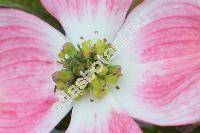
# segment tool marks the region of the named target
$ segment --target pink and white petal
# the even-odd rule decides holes
[[[52,15],[58,19],[64,28],[70,40],[75,43],[75,44],[80,42],[80,37],[84,37],[86,39],[90,39],[94,40],[98,38],[98,39],[102,39],[106,38],[109,40],[113,39],[114,36],[123,22],[125,18],[128,9],[132,1],[133,0],[58,0],[60,1],[54,0],[41,0],[41,1],[44,6]],[[95,31],[99,32],[97,36],[95,33]]]
[[[39,124],[45,121],[46,116],[52,114],[52,108],[55,103],[59,100],[54,93],[54,84],[51,77],[52,73],[57,69],[56,61],[57,53],[60,48],[65,41],[65,37],[60,33],[46,23],[36,17],[18,10],[3,8],[5,9],[0,9],[0,77],[0,132],[5,132],[9,133],[18,132],[30,133],[35,132]],[[44,125],[49,125],[47,126],[53,128],[58,123],[52,123],[52,121],[46,121]],[[55,122],[59,122],[58,118],[54,115]],[[40,125],[40,129],[47,128],[46,126],[42,127]]]
[[[46,115],[36,128],[36,132],[39,133],[47,133],[51,132],[51,131],[58,123],[60,121],[65,117],[72,107],[72,103],[71,98],[70,98],[63,92],[56,92],[56,94],[58,97],[58,101],[53,105],[52,109],[48,115]]]
[[[80,133],[78,132],[85,133],[142,133],[141,129],[139,127],[131,117],[119,107],[119,105],[111,95],[107,95],[107,96],[101,99],[102,100],[97,100],[94,102],[90,102],[90,99],[86,97],[75,103],[74,104],[72,112],[71,122],[68,128],[67,133]]]
[[[192,0],[157,0],[153,1],[145,1],[128,16],[127,20],[115,39],[114,43],[118,45],[120,51],[117,56],[115,62],[122,65],[124,75],[120,83],[121,90],[113,92],[113,94],[121,104],[132,116],[141,120],[160,125],[180,125],[194,123],[200,120],[200,39],[200,1]]]

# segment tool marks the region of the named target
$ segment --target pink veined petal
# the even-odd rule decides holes
[[[128,16],[127,20],[115,39],[115,43],[119,45],[119,56],[115,58],[118,59],[118,63],[122,64],[123,73],[124,73],[120,84],[121,90],[113,93],[121,104],[133,117],[152,123],[160,125],[180,125],[194,123],[200,120],[200,39],[200,1],[192,0],[169,0],[165,1],[161,0],[156,0],[154,1],[145,1]]]
[[[139,127],[131,117],[119,107],[118,103],[115,100],[111,95],[107,95],[106,97],[101,100],[96,101],[91,103],[89,98],[85,98],[82,100],[74,104],[72,112],[71,122],[68,129],[65,133],[80,133],[78,132],[85,133],[142,133],[141,129]]]
[[[75,43],[79,43],[80,41],[80,37],[84,37],[86,39],[93,39],[91,40],[102,39],[106,38],[109,40],[113,39],[114,36],[116,32],[124,21],[127,11],[132,1],[133,0],[58,0],[60,1],[54,0],[41,0],[44,6],[52,15],[58,19],[64,28],[70,40],[74,42]],[[98,35],[95,34],[95,31],[98,31]]]
[[[57,125],[59,121],[61,121],[66,115],[72,107],[72,102],[70,98],[69,100],[69,97],[63,92],[56,92],[57,98],[58,96],[58,101],[55,103],[54,104],[52,108],[51,109],[51,110],[42,120],[37,126],[36,129],[36,133],[46,133],[50,132],[53,128],[53,126]]]
[[[41,130],[45,128],[47,132],[54,128],[56,125],[62,118],[50,114],[55,114],[55,110],[52,110],[53,105],[59,100],[54,93],[54,84],[51,77],[52,73],[57,69],[56,60],[57,53],[60,48],[65,41],[65,37],[63,35],[43,21],[31,15],[18,10],[10,9],[0,9],[0,79],[0,132],[13,133],[13,132],[32,133],[39,129]],[[47,116],[51,117],[48,121],[46,120]],[[63,113],[67,113],[64,110]],[[54,122],[51,122],[53,118]]]

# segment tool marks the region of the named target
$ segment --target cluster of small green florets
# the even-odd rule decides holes
[[[121,67],[118,65],[111,65],[108,63],[102,62],[101,61],[102,65],[101,65],[97,63],[94,65],[94,61],[95,62],[99,61],[98,56],[104,57],[105,52],[108,48],[114,51],[114,49],[110,43],[108,43],[105,39],[103,40],[98,40],[93,44],[91,40],[84,41],[82,44],[77,46],[77,48],[71,43],[69,42],[65,44],[59,54],[59,59],[58,63],[62,65],[62,70],[58,71],[53,74],[53,79],[56,84],[56,90],[64,91],[67,95],[74,99],[78,99],[84,95],[88,93],[91,94],[91,99],[97,99],[101,98],[107,94],[108,92],[108,86],[112,85],[116,85],[120,77],[122,76],[121,71]],[[84,79],[82,74],[80,73],[83,73],[89,70],[93,70],[93,72],[89,73],[86,74],[90,80]],[[108,62],[110,61],[106,59],[105,59]],[[76,89],[78,88],[79,90]]]

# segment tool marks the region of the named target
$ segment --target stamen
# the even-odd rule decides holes
[[[93,91],[90,91],[90,102],[94,102],[95,101],[93,95]]]
[[[94,102],[94,99],[90,99],[90,102]]]
[[[100,33],[98,31],[94,31],[95,35],[96,34]]]
[[[118,86],[116,86],[116,89],[119,90],[121,88]]]
[[[59,61],[56,62],[61,65],[62,65],[62,69],[54,73],[52,78],[56,84],[55,90],[63,91],[72,98],[77,100],[88,93],[90,94],[90,101],[93,102],[97,99],[104,97],[109,91],[108,86],[112,85],[116,85],[118,81],[122,75],[121,71],[121,67],[118,65],[109,65],[110,60],[106,57],[112,57],[114,49],[109,53],[108,49],[112,49],[112,44],[108,43],[106,39],[101,40],[97,40],[94,44],[91,40],[83,40],[85,38],[81,37],[81,38],[83,41],[81,45],[78,45],[78,50],[71,42],[67,42],[63,47],[59,54]],[[98,30],[94,32],[98,35]],[[98,57],[102,57],[100,61]],[[118,85],[115,89],[119,89]],[[106,55],[110,53],[112,55]]]

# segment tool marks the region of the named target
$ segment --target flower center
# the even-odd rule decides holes
[[[119,79],[122,75],[121,71],[121,67],[118,65],[110,65],[110,62],[114,56],[116,51],[110,42],[109,44],[106,39],[102,40],[98,40],[94,43],[90,40],[83,41],[81,45],[78,45],[77,49],[73,44],[69,42],[65,44],[59,54],[59,59],[58,63],[62,65],[62,70],[58,71],[53,74],[53,79],[56,84],[55,90],[64,91],[70,98],[78,100],[89,92],[91,101],[102,98],[108,93],[110,86],[115,85],[118,90],[120,88],[116,85]]]

